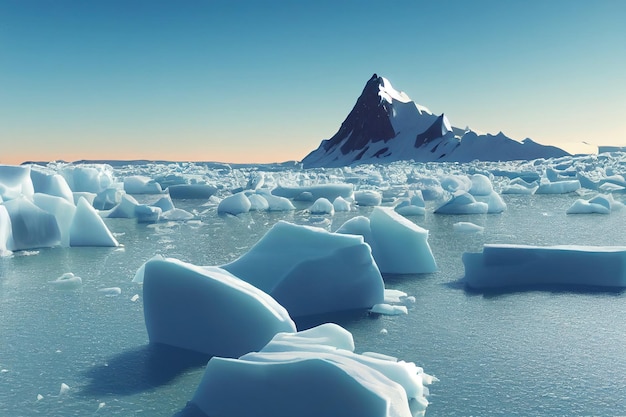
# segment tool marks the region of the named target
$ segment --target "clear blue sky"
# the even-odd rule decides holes
[[[25,160],[134,159],[210,160],[232,162],[262,162],[299,160],[336,132],[373,72],[386,77],[397,88],[438,114],[444,112],[454,125],[492,133],[502,132],[518,140],[530,137],[542,143],[586,142],[626,145],[626,1],[506,1],[380,1],[230,1],[0,0],[0,163],[19,163]]]

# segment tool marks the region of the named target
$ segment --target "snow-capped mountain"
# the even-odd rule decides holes
[[[519,142],[508,137],[501,132],[496,135],[478,133],[469,129],[461,129],[451,125],[444,113],[438,116],[425,107],[415,103],[403,92],[395,90],[387,79],[374,74],[366,84],[355,105],[335,135],[329,139],[323,140],[319,147],[307,155],[302,161],[304,168],[345,166],[361,163],[383,163],[401,160],[413,160],[419,162],[443,161],[458,162],[468,162],[474,160],[494,161],[525,160],[565,156],[569,154],[558,147],[541,145],[529,139]]]

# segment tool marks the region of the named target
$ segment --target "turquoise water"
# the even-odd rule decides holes
[[[626,415],[626,293],[545,288],[485,294],[466,291],[462,284],[462,252],[479,251],[483,243],[626,245],[624,230],[626,209],[607,215],[565,215],[577,195],[503,196],[509,208],[503,214],[461,216],[428,214],[411,219],[431,232],[429,240],[440,270],[432,274],[385,277],[388,288],[400,289],[417,298],[406,316],[369,316],[365,313],[339,317],[337,321],[353,333],[358,351],[376,351],[416,363],[441,381],[430,386],[428,416],[547,415]],[[215,207],[191,200],[175,202],[178,207],[199,212],[200,222],[145,225],[130,219],[105,219],[124,248],[57,248],[21,253],[0,260],[0,416],[171,416],[183,408],[194,392],[208,357],[149,346],[143,320],[141,288],[131,282],[137,267],[157,253],[200,265],[220,265],[244,253],[279,219],[309,224],[313,221],[302,209],[291,213],[251,213],[234,217],[217,216]],[[68,271],[84,279],[80,289],[60,291],[48,283]],[[452,226],[457,221],[470,221],[485,227],[484,234],[454,233]],[[363,208],[359,212],[335,214],[331,227],[332,231],[353,215],[368,215],[369,209]],[[121,287],[121,295],[111,298],[97,290],[106,287]],[[67,393],[59,394],[62,382],[70,387]]]

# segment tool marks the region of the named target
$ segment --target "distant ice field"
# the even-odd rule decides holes
[[[482,292],[468,290],[464,284],[463,252],[480,252],[485,244],[626,246],[626,209],[614,209],[608,214],[566,214],[577,200],[596,197],[603,190],[584,188],[562,194],[502,193],[511,180],[498,175],[491,180],[507,207],[503,212],[488,214],[434,214],[438,203],[427,198],[425,214],[406,217],[429,232],[428,240],[439,269],[436,273],[409,275],[384,275],[386,288],[400,290],[415,298],[406,315],[375,315],[362,311],[330,316],[353,334],[357,352],[372,351],[414,362],[439,380],[430,386],[426,416],[626,415],[626,299],[625,291],[584,287],[521,287]],[[194,215],[193,220],[144,223],[128,218],[106,218],[102,219],[122,247],[59,247],[18,251],[0,258],[0,416],[172,416],[184,408],[201,380],[208,357],[149,344],[143,314],[142,288],[131,281],[138,268],[157,253],[197,265],[223,265],[243,255],[279,220],[336,230],[350,218],[369,215],[374,208],[364,205],[331,214],[312,214],[308,209],[314,201],[291,198],[295,210],[277,211],[257,210],[234,215],[218,214],[218,199],[174,199],[175,207]],[[380,191],[383,205],[391,206],[410,181],[405,174],[413,169],[405,164],[399,171],[392,166],[367,166],[359,169],[298,171],[277,167],[265,174],[265,185],[284,185],[338,182],[354,184],[355,189]],[[619,158],[590,160],[576,164],[546,162],[534,165],[479,166],[419,165],[419,174],[432,173],[437,179],[448,173],[519,171],[557,169],[566,181],[573,178],[566,167],[586,167],[592,180],[613,177],[624,166]],[[235,169],[219,166],[205,169],[189,167],[179,177],[209,180],[221,199],[238,187],[246,188],[257,168]],[[160,166],[114,167],[116,178],[133,175],[162,176]],[[83,281],[77,288],[62,289],[50,283],[69,271]],[[458,222],[469,222],[483,228],[480,232],[459,232]],[[152,203],[161,196],[151,194],[133,194],[139,203]],[[626,201],[626,193],[611,192],[616,202]],[[554,183],[557,171],[548,171]]]

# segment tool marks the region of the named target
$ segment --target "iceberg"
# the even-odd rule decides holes
[[[75,214],[76,208],[74,204],[67,201],[65,198],[56,196],[38,193],[35,193],[33,197],[33,203],[43,210],[54,215],[60,232],[60,243],[62,247],[70,247],[70,227]]]
[[[38,207],[26,197],[23,196],[3,203],[10,218],[10,223],[12,230],[12,238],[6,249],[13,251],[58,246],[61,242],[61,232],[55,216],[45,211]]]
[[[79,246],[93,246],[114,247],[119,246],[119,244],[95,209],[83,198],[80,198],[76,207],[76,210],[69,230],[70,242],[70,246],[74,247]]]
[[[27,198],[31,198],[35,191],[30,174],[30,166],[24,166],[4,165],[0,164],[0,202],[9,200],[24,196]]]
[[[219,204],[217,210],[218,214],[228,214],[235,215],[249,212],[252,205],[249,199],[244,192],[239,192],[224,198]]]
[[[137,217],[137,207],[140,205],[136,199],[132,196],[128,194],[124,193],[121,198],[120,202],[108,213],[107,217],[112,218],[133,218]]]
[[[428,242],[428,230],[424,229],[397,213],[392,208],[376,206],[371,213],[369,219],[362,216],[355,217],[343,224],[336,232],[342,234],[358,234],[363,236],[366,243],[372,247],[372,253],[378,267],[382,273],[401,274],[430,273],[437,271],[437,266]]]
[[[235,277],[225,270],[217,267],[200,267],[174,259],[154,257],[143,265],[143,285],[144,317],[150,343],[164,344],[203,353],[228,357],[237,357],[247,352],[259,350],[272,339],[277,332],[296,332],[295,325],[285,308],[264,292],[250,284]]]
[[[579,180],[566,180],[551,182],[543,179],[535,192],[537,194],[562,194],[574,192],[582,187]]]
[[[0,256],[5,256],[10,255],[12,251],[8,248],[13,247],[12,236],[12,229],[11,220],[7,210],[4,205],[0,204]]]
[[[485,214],[489,212],[489,203],[477,201],[473,195],[466,191],[459,190],[454,193],[451,199],[440,205],[434,212],[440,214]]]
[[[532,285],[554,285],[626,288],[626,247],[616,246],[585,246],[573,245],[551,246],[540,246],[505,244],[484,244],[482,253],[464,253],[462,258],[465,268],[465,282],[468,287],[476,289],[488,289],[508,287],[518,287]]]
[[[236,260],[221,267],[237,277],[268,293],[290,312],[291,317],[299,317],[350,310],[366,309],[384,300],[384,284],[369,247],[360,236],[336,234],[316,227],[297,225],[280,220],[246,253]]]
[[[37,193],[60,197],[71,203],[74,201],[72,192],[64,177],[57,173],[45,171],[37,166],[32,166],[30,174],[34,189],[34,192]]]
[[[610,214],[613,209],[617,207],[622,207],[623,203],[616,201],[611,194],[602,195],[602,194],[594,197],[589,200],[577,199],[566,211],[567,214],[586,214],[590,213],[605,214]]]
[[[347,212],[351,211],[352,208],[350,202],[343,198],[343,197],[339,196],[333,201],[333,205],[334,211],[339,212]]]
[[[361,190],[354,193],[354,198],[357,205],[362,206],[379,206],[382,202],[382,196],[380,192],[375,190]]]
[[[400,199],[396,203],[394,207],[395,211],[404,216],[415,216],[419,215],[421,216],[425,215],[426,210],[425,207],[425,202],[421,190],[417,190],[410,192],[408,197]]]
[[[214,357],[209,360],[202,379],[190,403],[180,415],[262,417],[291,416],[308,417],[330,416],[337,417],[404,417],[423,416],[428,405],[428,385],[436,380],[413,363],[398,360],[389,356],[375,353],[356,354],[351,334],[338,325],[326,324],[297,333],[278,333],[260,352],[252,352],[235,359]]]
[[[145,176],[137,175],[133,175],[128,177],[124,178],[123,187],[124,185],[124,191],[129,194],[159,194],[163,193],[163,191],[160,184],[153,179]]]
[[[113,176],[113,169],[110,165],[104,164],[91,164],[89,165],[69,165],[62,168],[60,173],[65,179],[70,188],[74,192],[89,192],[99,194],[115,184]]]
[[[317,199],[309,209],[310,214],[325,214],[334,215],[335,210],[333,204],[327,199],[323,197]]]

